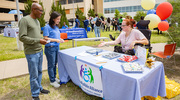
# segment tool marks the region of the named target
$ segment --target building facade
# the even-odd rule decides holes
[[[12,10],[16,10],[17,9],[16,4],[16,0],[0,0],[1,1],[0,4],[0,22],[10,21],[14,21],[15,20],[14,15],[15,14],[8,14],[8,12]],[[26,0],[18,0],[19,2],[19,10],[22,12],[24,12],[25,8],[24,10],[24,2],[28,1]],[[31,0],[34,2],[38,2],[38,0]]]
[[[121,14],[125,12],[129,13],[127,14],[129,15],[133,17],[133,15],[134,17],[137,11],[143,11],[141,10],[145,11],[141,6],[141,0],[103,0],[103,12],[105,17],[108,17],[113,18],[115,13],[115,9],[119,9],[118,10]],[[159,4],[163,2],[165,2],[168,0],[155,0],[156,3],[154,9],[156,9]]]
[[[52,3],[54,3],[56,5],[57,2],[61,3],[63,9],[64,8],[65,8],[65,12],[66,12],[67,19],[71,19],[75,18],[75,14],[74,13],[76,12],[77,6],[78,6],[80,10],[85,14],[83,15],[87,17],[88,12],[90,8],[95,10],[96,13],[103,13],[103,0],[41,0],[43,3],[43,5],[45,10],[45,14],[44,18],[46,22],[47,21],[49,20],[49,13],[51,10]],[[14,14],[8,14],[9,11],[16,9],[16,0],[0,0],[1,1],[0,6],[0,19],[1,23],[3,21],[12,21],[16,20],[14,18]],[[19,0],[19,7],[20,11],[24,12],[25,8],[24,7],[25,4],[23,3],[27,1],[28,0]],[[31,0],[34,2],[39,2],[39,0]],[[74,3],[72,2],[74,1]]]

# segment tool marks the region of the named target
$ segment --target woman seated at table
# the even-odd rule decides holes
[[[97,45],[100,47],[106,45],[118,45],[116,44],[121,43],[121,46],[118,51],[119,53],[123,53],[133,55],[135,54],[133,49],[135,44],[139,43],[142,44],[147,45],[149,43],[147,39],[139,30],[135,29],[133,29],[133,23],[135,22],[128,20],[130,19],[127,19],[123,20],[121,27],[122,27],[122,31],[116,40],[114,41],[107,42],[101,41],[101,44]]]

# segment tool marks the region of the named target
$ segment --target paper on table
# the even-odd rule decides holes
[[[108,60],[100,56],[93,58],[98,61],[106,61]]]
[[[91,55],[85,52],[81,52],[81,53],[76,54],[79,56],[87,56]]]

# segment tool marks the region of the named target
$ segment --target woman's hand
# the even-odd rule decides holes
[[[98,45],[98,47],[102,47],[102,46],[106,45],[106,42],[102,41],[99,41],[102,43]]]
[[[64,40],[62,39],[56,39],[56,42],[59,43],[64,43]]]
[[[60,43],[64,43],[64,40],[62,39],[60,39]]]

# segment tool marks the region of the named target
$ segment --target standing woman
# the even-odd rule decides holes
[[[60,81],[60,80],[56,78],[56,71],[57,59],[59,47],[59,44],[64,42],[64,40],[60,38],[60,32],[58,27],[59,21],[60,23],[61,14],[58,13],[58,12],[54,12],[50,15],[49,24],[47,24],[44,28],[43,35],[46,40],[50,40],[50,43],[49,43],[45,45],[45,53],[48,63],[48,72],[50,81],[50,85],[55,86],[53,87],[57,88],[61,85],[59,83]]]

